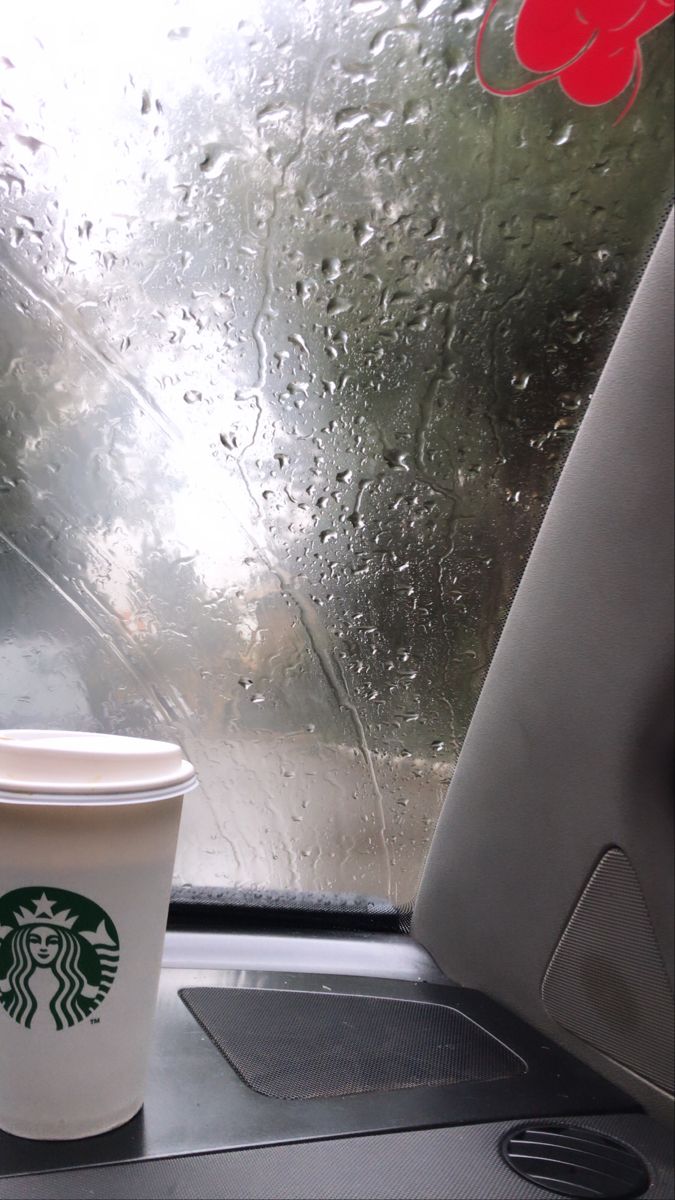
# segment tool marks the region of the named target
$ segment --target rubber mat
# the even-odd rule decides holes
[[[489,1033],[455,1009],[437,1004],[353,995],[260,989],[189,988],[180,992],[183,1001],[230,1064],[250,1087],[264,1095],[282,1099],[305,1099],[506,1078],[525,1073],[525,1063]]]

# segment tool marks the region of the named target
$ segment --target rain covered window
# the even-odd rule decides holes
[[[186,803],[177,882],[362,891],[406,901],[413,895],[437,814],[503,620],[543,510],[670,195],[672,168],[670,27],[644,37],[645,79],[633,106],[617,125],[624,102],[581,108],[554,82],[516,98],[490,96],[477,81],[473,49],[485,5],[467,0],[249,0],[22,2],[2,6],[0,60],[0,725],[96,729],[178,739],[198,769],[202,789]],[[494,80],[514,81],[513,26],[521,1],[502,0],[491,21],[483,68]]]

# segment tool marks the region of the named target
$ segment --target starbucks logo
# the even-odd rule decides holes
[[[38,1024],[61,1030],[79,1023],[100,1005],[114,981],[119,959],[119,939],[113,922],[97,904],[81,895],[56,888],[33,886],[14,890],[0,897],[0,1005],[19,1024],[29,1028]]]

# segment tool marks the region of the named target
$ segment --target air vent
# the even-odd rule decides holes
[[[640,1196],[649,1188],[650,1179],[645,1165],[635,1152],[619,1142],[586,1128],[570,1125],[549,1125],[520,1128],[509,1133],[502,1142],[502,1154],[509,1166],[527,1180],[558,1195],[573,1197],[627,1198]]]

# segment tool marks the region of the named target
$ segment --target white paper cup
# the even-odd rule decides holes
[[[0,736],[0,1128],[18,1136],[39,1139],[73,1139],[101,1133],[128,1121],[142,1106],[182,798],[197,783],[193,770],[176,745],[147,740],[60,731],[1,731]]]

